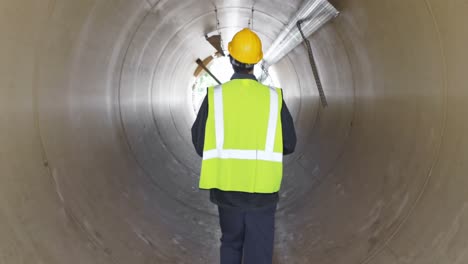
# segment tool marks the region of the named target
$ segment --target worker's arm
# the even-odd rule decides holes
[[[284,100],[283,99],[283,103],[281,113],[282,130],[283,136],[283,154],[286,155],[293,153],[295,149],[297,139],[294,124],[294,122]]]
[[[205,132],[206,123],[208,115],[208,100],[206,95],[205,97],[200,108],[196,119],[193,125],[191,130],[192,134],[192,141],[196,151],[199,156],[202,157],[203,155],[204,144]]]

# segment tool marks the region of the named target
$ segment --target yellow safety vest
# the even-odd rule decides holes
[[[208,88],[208,116],[206,125],[203,157],[199,188],[204,189],[218,189],[226,191],[235,191],[251,193],[271,193],[278,192],[281,186],[283,165],[283,147],[281,118],[282,98],[281,89],[269,87],[250,79],[236,79],[222,85]]]

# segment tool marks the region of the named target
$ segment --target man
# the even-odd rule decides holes
[[[200,181],[200,189],[210,189],[210,200],[218,206],[222,234],[221,243],[221,264],[240,264],[243,260],[245,264],[271,264],[273,256],[274,232],[274,219],[282,177],[282,157],[295,151],[296,137],[292,118],[284,102],[281,89],[265,86],[258,82],[253,74],[254,67],[263,57],[261,39],[250,29],[244,29],[237,33],[229,44],[230,60],[235,72],[230,81],[220,86],[209,88],[192,129],[192,140],[198,154],[203,157]]]

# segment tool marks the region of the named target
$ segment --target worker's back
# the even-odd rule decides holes
[[[282,93],[280,89],[265,86],[254,80],[246,79],[235,79],[221,86],[208,88],[208,102],[209,108],[206,126],[204,150],[200,184],[201,189],[218,189],[226,191],[237,191],[253,193],[273,193],[279,191],[282,175],[283,140],[280,114],[282,105]]]

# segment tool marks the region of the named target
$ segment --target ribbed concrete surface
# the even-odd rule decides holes
[[[199,161],[192,149],[189,130],[194,118],[189,90],[198,57],[204,58],[214,51],[203,36],[216,29],[214,7],[212,1],[124,0],[0,0],[0,263],[217,263],[219,234],[216,211],[204,192],[196,190]],[[467,69],[468,65],[468,2],[463,0],[336,0],[332,3],[343,13],[312,37],[330,107],[321,109],[304,47],[299,47],[276,66],[287,101],[295,118],[300,142],[296,153],[286,160],[285,179],[277,220],[276,263],[468,264],[468,117]],[[302,1],[257,0],[254,27],[264,40],[266,49]],[[253,1],[216,1],[222,33],[226,41],[240,28],[247,26]]]

